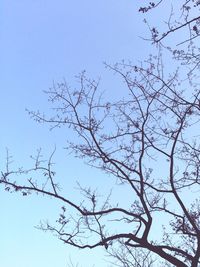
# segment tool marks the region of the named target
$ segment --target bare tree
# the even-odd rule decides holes
[[[150,251],[146,251],[143,249],[138,250],[134,250],[123,244],[119,245],[121,246],[118,245],[118,248],[114,249],[112,249],[109,251],[109,255],[112,257],[112,261],[111,262],[114,266],[125,267],[153,267],[155,262],[157,263],[155,259],[153,259],[153,258]],[[114,258],[114,262],[113,260]]]
[[[65,82],[56,84],[46,93],[54,106],[54,114],[49,116],[43,115],[39,112],[30,112],[31,116],[40,123],[46,123],[53,127],[67,128],[75,134],[74,141],[70,140],[67,148],[89,164],[105,173],[105,184],[108,178],[113,180],[113,195],[116,190],[125,190],[126,194],[120,198],[127,198],[125,203],[110,194],[103,200],[95,189],[78,186],[84,200],[79,203],[63,194],[59,187],[52,161],[53,153],[46,162],[41,159],[41,150],[34,159],[34,166],[30,168],[14,170],[9,166],[10,159],[8,154],[5,172],[1,173],[0,183],[5,186],[5,190],[21,192],[25,196],[34,192],[55,198],[62,203],[62,210],[54,226],[48,223],[41,225],[42,230],[54,232],[63,243],[82,249],[102,247],[111,254],[122,245],[134,255],[135,251],[148,251],[158,259],[174,266],[184,267],[188,266],[197,267],[200,262],[200,205],[198,193],[200,182],[199,170],[200,166],[200,146],[198,134],[200,107],[200,90],[195,84],[187,81],[181,81],[177,71],[170,75],[163,75],[163,67],[159,57],[157,61],[149,60],[146,64],[138,66],[123,62],[113,66],[107,65],[109,69],[123,79],[123,92],[109,92],[103,95],[98,81],[88,79],[84,71],[78,78],[80,88],[72,91]],[[17,179],[19,175],[23,176],[25,180]],[[117,254],[119,260],[124,258]],[[133,266],[147,266],[145,264]]]
[[[200,9],[200,0],[187,0],[175,2],[173,1],[158,0],[160,1],[156,1],[150,2],[145,6],[139,8],[139,12],[144,13],[151,11],[156,8],[161,8],[165,5],[169,6],[171,11],[168,16],[167,20],[161,22],[165,25],[165,29],[163,31],[159,29],[160,23],[156,26],[151,28],[152,40],[157,43],[167,39],[168,36],[175,34],[180,31],[184,29],[185,31],[185,39],[181,43],[191,42],[194,39],[198,38],[200,35],[200,17],[199,13]]]
[[[150,37],[146,39],[153,41],[154,44],[159,45],[168,49],[173,55],[174,59],[181,61],[181,65],[182,64],[188,65],[190,75],[194,70],[200,66],[200,50],[198,45],[200,34],[200,0],[169,1],[162,0],[158,1],[147,2],[146,6],[139,7],[139,12],[149,16],[145,16],[145,22],[148,26],[150,33]],[[151,23],[151,17],[160,14],[165,14],[155,25]]]

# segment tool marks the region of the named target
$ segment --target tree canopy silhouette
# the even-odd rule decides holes
[[[80,248],[93,248],[101,246],[108,250],[119,244],[130,249],[144,248],[154,253],[175,266],[198,266],[200,254],[200,230],[199,219],[200,211],[199,200],[194,198],[191,193],[193,188],[198,191],[199,183],[199,174],[200,148],[197,136],[197,130],[199,125],[200,103],[200,90],[194,84],[191,91],[184,90],[186,81],[181,82],[177,72],[167,77],[163,76],[162,65],[158,56],[156,63],[151,60],[142,67],[134,66],[123,62],[112,66],[106,66],[122,78],[126,86],[127,93],[124,91],[121,100],[115,99],[111,96],[109,101],[104,99],[101,92],[98,92],[99,82],[87,78],[85,72],[81,73],[79,77],[80,88],[72,92],[64,82],[56,85],[47,92],[49,99],[55,107],[55,114],[50,117],[42,115],[38,112],[30,112],[31,116],[38,122],[50,123],[51,127],[70,128],[78,137],[75,142],[70,142],[68,148],[79,157],[87,160],[88,164],[101,170],[105,173],[105,180],[112,176],[116,178],[113,187],[119,184],[131,193],[131,199],[127,201],[126,207],[120,205],[120,199],[113,205],[107,196],[103,202],[98,199],[98,193],[90,188],[79,188],[87,200],[77,203],[75,198],[71,200],[60,191],[56,181],[56,174],[52,167],[52,154],[46,165],[40,158],[40,151],[34,159],[35,165],[29,169],[9,170],[9,157],[6,171],[2,172],[1,181],[7,191],[20,191],[24,196],[34,192],[41,193],[58,199],[63,203],[62,212],[58,218],[56,226],[42,225],[42,229],[53,231],[64,243]],[[164,218],[165,223],[162,239],[151,235],[155,226],[159,224],[160,218]],[[15,179],[17,173],[29,177],[24,185]],[[30,178],[32,172],[41,172],[41,177],[36,181]],[[68,213],[68,205],[76,211],[76,218],[71,218]],[[112,227],[108,221],[112,220]],[[91,237],[86,240],[86,235]]]
[[[200,201],[198,194],[200,186],[200,148],[199,137],[200,93],[198,77],[190,74],[186,80],[180,68],[169,73],[163,64],[161,52],[156,56],[152,56],[141,64],[137,65],[126,61],[112,65],[106,64],[107,69],[122,81],[120,90],[113,88],[103,93],[100,81],[89,78],[84,70],[78,77],[78,88],[72,90],[65,81],[53,85],[46,93],[53,107],[53,114],[29,111],[30,116],[39,123],[48,123],[51,129],[55,128],[66,129],[73,134],[73,140],[69,140],[67,149],[83,160],[89,165],[104,172],[105,184],[109,178],[113,183],[112,191],[123,192],[118,199],[112,199],[112,193],[104,197],[99,197],[99,192],[91,187],[87,188],[78,185],[83,200],[77,201],[76,196],[72,199],[62,193],[53,163],[54,151],[47,161],[43,160],[40,149],[35,157],[32,157],[33,165],[29,168],[21,168],[14,170],[10,163],[10,156],[7,155],[5,169],[1,173],[0,183],[8,192],[18,192],[25,196],[34,192],[60,200],[62,208],[55,225],[42,224],[41,229],[55,233],[63,243],[80,249],[102,247],[115,258],[119,266],[154,266],[154,262],[165,262],[165,266],[196,267],[200,264]],[[199,36],[199,17],[190,18],[191,9],[199,9],[199,1],[186,1],[181,6],[183,22],[177,22],[173,27],[170,20],[168,24],[169,29],[161,36],[156,28],[151,29],[153,41],[160,44],[170,35],[189,25],[190,38],[186,48],[191,50],[191,42]],[[144,13],[160,7],[163,1],[156,3],[151,2],[148,6],[139,9]],[[198,61],[197,47],[192,46],[194,59]],[[120,198],[127,198],[123,203]],[[18,176],[24,177],[22,181]],[[186,56],[181,60],[187,60]]]

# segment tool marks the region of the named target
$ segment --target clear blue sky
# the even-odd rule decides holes
[[[138,38],[147,30],[142,22],[143,17],[136,11],[141,1],[119,0],[56,0],[1,0],[0,7],[0,82],[1,103],[0,107],[1,121],[0,139],[1,167],[5,156],[5,150],[7,146],[14,157],[16,164],[26,166],[29,155],[33,154],[38,147],[42,147],[46,156],[57,144],[56,160],[58,173],[68,178],[68,187],[73,188],[77,179],[89,185],[94,172],[72,158],[66,157],[62,149],[66,141],[65,133],[56,132],[49,132],[48,127],[44,125],[38,125],[30,119],[25,111],[25,108],[44,111],[48,109],[46,98],[42,91],[48,89],[54,80],[59,82],[64,76],[68,82],[73,84],[74,75],[85,69],[94,78],[101,75],[104,83],[112,90],[112,83],[113,77],[111,73],[106,73],[102,62],[114,63],[123,59],[129,59],[133,61],[142,60],[150,51],[150,44]],[[104,253],[99,249],[93,251],[81,252],[67,247],[50,234],[42,232],[34,228],[40,220],[49,218],[54,221],[59,210],[60,204],[45,198],[31,197],[26,199],[14,194],[10,195],[0,190],[0,201],[0,234],[1,238],[0,247],[0,266],[5,267],[65,267],[70,255],[75,263],[80,261],[80,266],[87,267],[93,266],[98,267],[108,265],[103,258]]]

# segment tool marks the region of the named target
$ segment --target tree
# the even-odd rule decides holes
[[[5,169],[1,173],[0,184],[4,186],[6,191],[13,192],[18,192],[25,196],[35,192],[60,200],[62,204],[61,212],[55,225],[43,224],[40,228],[54,233],[66,244],[82,249],[101,246],[116,260],[115,264],[123,267],[138,266],[161,266],[198,266],[200,262],[200,205],[198,193],[200,182],[199,172],[200,160],[200,145],[198,137],[200,106],[200,91],[198,87],[198,78],[190,75],[185,81],[183,74],[176,70],[167,76],[162,61],[160,52],[157,57],[151,57],[141,65],[137,66],[129,62],[124,62],[105,66],[120,77],[123,81],[123,90],[119,99],[113,92],[103,95],[98,81],[89,79],[84,71],[78,77],[79,89],[71,90],[64,81],[55,85],[46,93],[54,108],[54,115],[44,116],[39,112],[29,112],[32,118],[38,122],[49,124],[51,129],[56,127],[66,128],[76,134],[73,140],[69,140],[68,150],[85,161],[91,166],[100,170],[105,173],[105,184],[108,178],[113,181],[113,194],[122,190],[127,193],[127,200],[125,204],[118,200],[110,194],[103,199],[99,197],[99,193],[90,187],[86,188],[79,185],[80,192],[84,200],[77,204],[76,199],[69,199],[60,189],[53,166],[54,151],[46,162],[42,159],[41,149],[33,158],[34,163],[32,167],[13,170],[9,160],[11,156],[7,155]],[[168,29],[161,34],[157,27],[150,27],[152,41],[161,47],[165,46],[164,42],[169,36],[189,27],[189,38],[185,38],[179,45],[184,45],[184,49],[178,50],[168,46],[168,51],[173,52],[174,58],[190,64],[192,73],[199,65],[199,53],[193,42],[199,37],[199,15],[195,16],[191,10],[199,10],[199,1],[186,1],[181,5],[182,18],[178,22],[171,18],[178,13],[171,12],[167,25]],[[160,8],[165,1],[163,0],[156,3],[152,2],[145,7],[141,7],[139,11],[145,13]],[[23,182],[15,177],[24,176]],[[159,235],[155,236],[158,227]],[[35,175],[41,178],[36,180]]]
[[[162,0],[160,1],[147,2],[146,6],[141,6],[138,11],[144,14],[148,14],[147,19],[143,20],[147,23],[150,33],[150,38],[147,38],[155,44],[166,48],[170,51],[175,59],[181,62],[181,64],[187,65],[189,70],[188,72],[189,76],[191,75],[194,70],[200,66],[200,53],[198,45],[195,45],[195,41],[199,41],[200,33],[200,0],[171,1],[169,4],[169,1]],[[159,11],[159,9],[168,11],[170,12],[166,12],[166,17],[161,19],[161,21],[155,25],[149,22],[148,19],[151,21],[151,14],[153,17],[153,11]]]
[[[186,30],[186,39],[179,44],[190,42],[200,36],[200,32],[199,23],[200,18],[199,14],[200,2],[199,0],[186,0],[181,2],[175,3],[170,3],[167,1],[162,0],[158,1],[150,2],[145,6],[139,7],[139,12],[144,13],[151,11],[156,8],[162,8],[162,5],[170,6],[171,11],[168,17],[168,21],[163,21],[163,24],[165,24],[165,28],[162,30],[159,29],[159,25],[151,28],[152,38],[152,42],[158,43],[167,38],[171,35],[182,30],[182,29]]]
[[[99,81],[87,79],[85,71],[78,76],[80,88],[72,91],[65,82],[54,85],[47,93],[50,101],[55,107],[53,116],[45,116],[36,111],[29,114],[38,122],[51,124],[51,128],[58,127],[67,127],[76,134],[77,138],[69,142],[68,149],[84,160],[91,166],[99,169],[105,173],[105,179],[114,179],[113,188],[124,188],[130,197],[125,204],[121,205],[120,200],[112,203],[110,194],[102,202],[95,189],[79,187],[85,199],[82,203],[76,203],[76,199],[70,200],[59,190],[52,164],[53,153],[46,163],[41,158],[41,150],[34,159],[34,164],[33,168],[12,170],[9,165],[9,155],[7,159],[6,170],[2,171],[0,183],[5,186],[5,190],[21,192],[25,196],[34,192],[53,197],[61,201],[62,205],[62,211],[57,221],[57,225],[41,225],[41,229],[54,232],[64,243],[81,249],[103,247],[110,253],[121,246],[134,253],[135,250],[145,249],[173,266],[197,266],[200,262],[200,206],[198,196],[192,192],[199,190],[200,145],[198,138],[198,132],[200,109],[200,90],[192,81],[182,80],[177,71],[167,77],[163,72],[163,66],[159,55],[157,59],[150,58],[142,67],[123,62],[113,66],[105,65],[124,80],[123,98],[111,95],[109,101],[105,101],[99,86]],[[15,179],[16,175],[28,177],[23,184]],[[155,238],[155,229],[163,224],[163,231]],[[36,181],[31,177],[32,173],[40,173],[41,179]],[[190,91],[184,89],[190,84]],[[73,215],[68,214],[72,208]]]
[[[151,252],[143,250],[144,249],[137,250],[133,250],[127,246],[124,246],[122,243],[122,246],[117,249],[112,249],[114,250],[109,251],[110,255],[114,261],[110,262],[115,266],[126,267],[150,267],[154,266],[155,261],[157,264],[158,262],[152,257]]]

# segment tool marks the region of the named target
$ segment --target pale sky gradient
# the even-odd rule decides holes
[[[28,157],[35,152],[37,148],[41,147],[47,157],[56,143],[57,149],[56,160],[58,173],[62,174],[68,181],[67,187],[74,188],[76,179],[90,185],[94,171],[87,168],[82,162],[66,156],[62,148],[65,144],[66,134],[56,131],[50,133],[46,125],[38,125],[29,118],[24,108],[44,111],[48,109],[46,98],[42,91],[47,89],[51,86],[53,81],[60,81],[64,78],[73,85],[75,75],[85,69],[91,77],[95,78],[100,75],[108,90],[112,90],[113,76],[104,69],[103,62],[114,63],[123,59],[135,61],[142,60],[150,53],[151,45],[140,38],[147,30],[142,21],[144,17],[136,11],[142,1],[128,0],[56,0],[2,0],[0,4],[0,83],[1,103],[0,108],[1,120],[0,143],[1,157],[1,167],[5,156],[5,150],[7,146],[14,157],[16,166],[26,166]],[[59,241],[49,233],[42,232],[34,228],[40,220],[49,219],[55,222],[60,205],[53,200],[42,197],[33,196],[29,198],[23,198],[18,195],[5,193],[0,188],[0,211],[1,215],[0,226],[0,266],[5,267],[66,267],[70,255],[75,263],[80,262],[79,267],[88,267],[93,266],[97,267],[108,266],[103,257],[104,253],[100,248],[93,251],[80,251],[72,249]],[[95,170],[95,175],[102,175]]]

